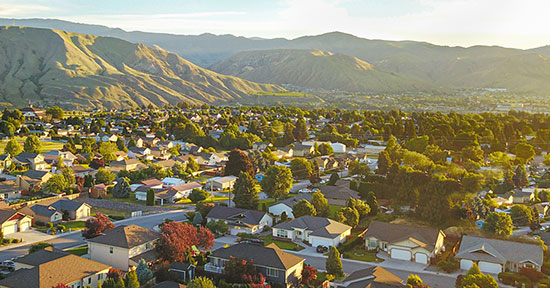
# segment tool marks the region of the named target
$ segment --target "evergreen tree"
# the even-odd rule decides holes
[[[293,213],[296,219],[297,218],[304,216],[315,216],[318,214],[317,213],[314,206],[308,201],[304,199],[303,199],[294,205],[293,209]]]
[[[367,195],[366,200],[366,204],[370,207],[370,211],[369,215],[373,216],[377,215],[378,211],[378,204],[376,196],[374,192],[370,191]]]
[[[333,275],[337,277],[340,277],[344,275],[342,267],[342,263],[340,257],[340,253],[336,247],[332,246],[331,246],[329,250],[329,254],[325,265],[327,273]]]
[[[256,210],[258,207],[258,203],[259,199],[258,194],[258,190],[255,181],[252,176],[245,172],[241,171],[237,180],[234,186],[233,192],[234,196],[233,200],[237,208],[249,209]]]
[[[136,273],[140,284],[143,285],[145,284],[153,278],[153,273],[149,268],[147,264],[144,259],[141,259],[138,264],[137,268],[136,269]]]
[[[268,196],[277,200],[285,198],[288,194],[292,185],[293,180],[292,175],[290,169],[284,166],[280,166],[276,165],[268,168],[265,174],[263,179],[260,183],[262,189]]]
[[[391,166],[391,161],[388,152],[385,150],[383,150],[379,152],[378,159],[378,166],[377,173],[382,175],[386,175],[388,173]]]
[[[126,288],[139,288],[140,286],[140,282],[139,284],[138,277],[136,271],[131,271],[126,274]]]
[[[193,218],[193,224],[196,226],[200,225],[203,221],[203,218],[200,212],[196,212]]]
[[[293,134],[296,141],[300,142],[308,138],[309,137],[308,132],[307,124],[305,120],[302,118],[303,119],[298,119],[296,122],[295,128],[293,130]]]
[[[149,206],[155,206],[155,192],[153,188],[151,188],[147,190],[146,199],[146,205]]]
[[[333,172],[331,175],[327,184],[333,186],[335,186],[336,183],[340,178],[337,172]]]

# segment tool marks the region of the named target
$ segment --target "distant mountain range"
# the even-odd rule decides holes
[[[525,50],[492,46],[454,47],[434,45],[427,42],[370,40],[339,32],[335,32],[312,36],[306,36],[290,40],[281,38],[273,39],[249,38],[224,35],[203,34],[199,35],[180,35],[140,32],[128,32],[116,28],[46,19],[0,19],[0,25],[15,25],[48,28],[102,36],[116,37],[133,43],[141,43],[150,47],[158,47],[174,53],[202,67],[251,80],[265,83],[292,84],[300,87],[346,90],[352,92],[413,92],[436,91],[451,92],[457,89],[502,88],[514,93],[548,95],[550,90],[550,46]],[[330,56],[318,57],[310,52],[318,50]]]
[[[87,35],[48,29],[9,27],[0,27],[0,97],[6,102],[19,106],[25,105],[28,100],[45,104],[56,104],[73,107],[77,106],[115,108],[120,107],[132,107],[152,104],[156,105],[173,104],[183,101],[196,104],[237,102],[241,98],[260,93],[282,92],[287,91],[276,85],[255,83],[235,77],[222,75],[200,67],[176,55],[159,48],[151,48],[141,44],[135,44],[116,38]]]

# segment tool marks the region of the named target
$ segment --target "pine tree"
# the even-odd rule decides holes
[[[233,192],[234,196],[233,200],[237,208],[249,209],[256,210],[258,207],[258,200],[259,202],[258,191],[255,182],[252,176],[245,172],[241,171],[237,180],[235,184]]]
[[[330,248],[328,257],[325,265],[327,273],[333,275],[337,277],[340,277],[344,275],[342,268],[342,263],[340,258],[340,254],[337,248],[333,246],[330,247]]]
[[[138,288],[140,287],[140,283],[139,283],[136,271],[132,271],[126,274],[126,288]]]
[[[150,281],[153,277],[153,273],[149,268],[147,264],[144,259],[141,259],[138,264],[136,268],[136,273],[140,284],[143,285]]]
[[[388,173],[391,166],[391,161],[388,152],[385,150],[383,150],[379,152],[378,161],[378,166],[377,173],[382,175],[386,175]]]

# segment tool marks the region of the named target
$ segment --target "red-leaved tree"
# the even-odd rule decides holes
[[[98,236],[105,231],[115,228],[114,224],[107,217],[101,213],[97,213],[96,217],[90,218],[86,221],[85,226],[86,227],[82,232],[83,237],[87,239],[93,238]]]
[[[214,242],[214,237],[210,231],[202,226],[198,229],[192,225],[187,223],[175,222],[164,223],[161,227],[161,236],[157,244],[157,249],[159,252],[162,259],[171,262],[179,261],[184,262],[186,258],[186,253],[190,247],[194,245],[199,248],[206,250],[212,249]]]
[[[317,270],[313,267],[308,265],[304,265],[302,272],[302,276],[301,280],[300,280],[304,287],[309,287],[309,284],[316,278]]]

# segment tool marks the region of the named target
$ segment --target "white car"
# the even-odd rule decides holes
[[[304,189],[300,189],[299,192],[302,193],[312,193],[313,191],[307,188],[302,188]]]

